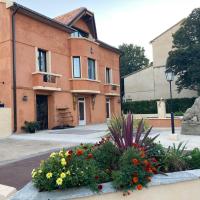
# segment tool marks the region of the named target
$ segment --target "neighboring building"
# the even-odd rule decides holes
[[[95,23],[94,14],[85,8],[81,8],[52,19],[20,5],[6,0],[0,0],[0,102],[12,109],[14,131],[20,131],[25,121],[39,121],[42,129],[50,129],[57,126],[67,125],[82,125],[96,123],[102,123],[113,114],[120,113],[119,58],[120,54],[119,50],[105,43],[98,40]]]
[[[125,93],[125,100],[136,101],[160,99],[166,99],[170,98],[169,84],[166,80],[165,75],[165,67],[169,51],[172,49],[173,41],[172,35],[179,29],[184,19],[179,22],[161,34],[150,42],[152,44],[153,52],[153,66],[149,67],[143,69],[128,75],[124,77]],[[184,98],[184,97],[188,98],[196,96],[198,94],[194,91],[190,90],[184,90],[179,93],[177,91],[177,87],[174,80],[172,85],[173,93],[173,98]]]

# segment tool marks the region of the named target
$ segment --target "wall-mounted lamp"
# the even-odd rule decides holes
[[[96,95],[92,95],[92,108],[94,111],[94,108],[96,100]]]
[[[94,54],[94,51],[92,47],[90,49],[90,53],[93,54]]]
[[[73,97],[73,109],[76,110],[77,100],[77,95],[74,94]]]
[[[27,102],[28,100],[28,96],[23,96],[22,101]]]

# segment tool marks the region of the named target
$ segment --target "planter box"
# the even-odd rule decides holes
[[[39,193],[37,189],[33,185],[31,182],[25,186],[22,190],[18,191],[10,200],[67,200],[72,199],[79,200],[111,200],[113,199],[118,200],[122,199],[129,200],[133,199],[138,200],[143,200],[147,198],[149,199],[158,200],[199,200],[200,192],[199,187],[200,189],[200,179],[199,181],[200,174],[200,170],[189,170],[191,171],[176,172],[166,174],[169,176],[161,175],[155,175],[152,180],[148,188],[141,191],[135,191],[129,196],[123,198],[123,192],[117,191],[113,188],[111,183],[107,183],[103,184],[103,191],[99,194],[94,193],[89,189],[85,187],[79,188],[73,188],[65,191],[43,192]]]

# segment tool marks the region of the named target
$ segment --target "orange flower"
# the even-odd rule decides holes
[[[138,179],[139,181],[138,177],[133,177],[132,181],[134,182],[132,183],[138,183]]]
[[[143,188],[144,187],[140,184],[139,184],[136,186],[137,190],[142,190]]]
[[[83,155],[83,150],[79,149],[76,151],[76,155],[80,156]]]
[[[149,166],[150,164],[148,160],[144,160],[143,162],[145,166]]]
[[[144,158],[145,156],[145,152],[143,151],[142,150],[140,154],[141,158]]]
[[[133,166],[134,165],[138,165],[139,163],[138,159],[132,159]]]

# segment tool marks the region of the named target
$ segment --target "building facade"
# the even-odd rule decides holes
[[[81,8],[52,19],[20,5],[6,0],[0,0],[0,25],[1,29],[0,34],[0,100],[5,106],[12,108],[12,117],[14,131],[20,131],[25,121],[39,121],[41,129],[50,129],[58,126],[73,125],[73,126],[105,122],[112,114],[116,114],[120,112],[119,58],[120,54],[119,50],[105,43],[98,40],[94,16],[94,14],[85,8]]]
[[[171,51],[173,43],[173,39],[172,35],[179,29],[183,21],[182,20],[167,30],[151,41],[153,52],[153,66],[148,67],[141,70],[128,75],[124,78],[125,94],[125,99],[127,100],[134,101],[151,100],[162,99],[160,98],[166,99],[170,99],[169,84],[166,80],[165,75],[165,67],[168,56],[169,51]],[[177,93],[177,86],[175,85],[176,77],[172,84],[172,90],[173,98],[188,98],[197,96],[197,93],[194,91],[182,89],[181,93]]]

